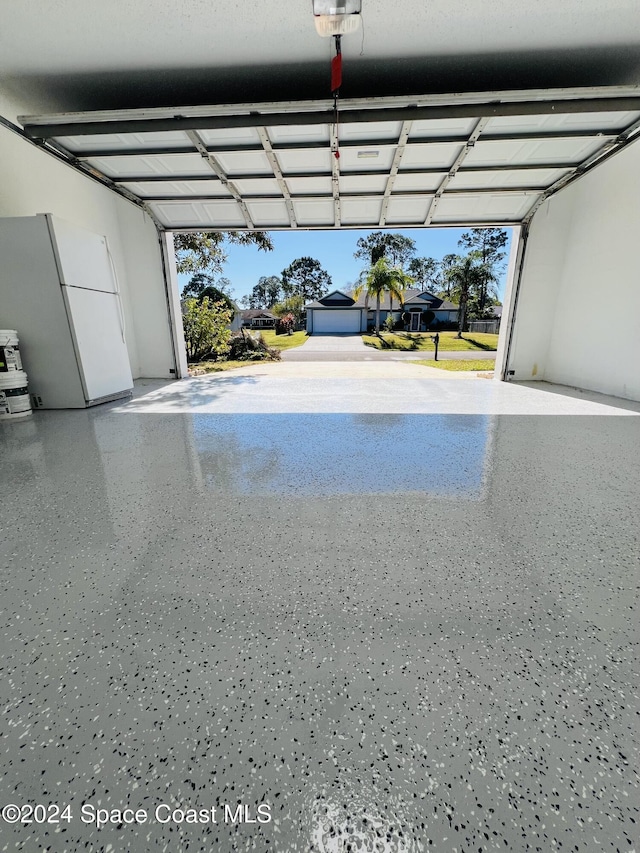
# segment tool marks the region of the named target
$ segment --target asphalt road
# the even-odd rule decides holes
[[[302,346],[282,351],[282,360],[288,362],[327,361],[401,361],[433,358],[433,351],[381,351],[365,345],[359,335],[312,335]],[[438,360],[457,360],[495,359],[496,351],[448,352],[439,351]]]

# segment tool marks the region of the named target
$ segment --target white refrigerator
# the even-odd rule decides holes
[[[133,383],[126,341],[126,331],[116,272],[106,239],[48,213],[30,217],[0,218],[0,328],[17,329],[23,364],[34,408],[80,408],[131,395]]]

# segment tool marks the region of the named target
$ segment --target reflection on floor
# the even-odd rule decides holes
[[[479,498],[491,437],[491,419],[487,416],[430,416],[427,436],[422,435],[424,416],[389,414],[318,415],[268,414],[231,415],[221,414],[214,418],[203,415],[193,415],[193,441],[201,474],[209,489],[240,494],[296,496],[331,496],[357,493],[380,494],[404,493],[411,491]],[[422,443],[416,447],[417,436]]]
[[[28,421],[0,424],[3,532],[0,536],[0,710],[0,803],[70,804],[70,822],[2,824],[0,850],[38,851],[363,851],[632,851],[638,839],[637,666],[632,657],[638,638],[633,592],[637,563],[640,418],[633,406],[484,382],[443,386],[444,413],[398,413],[410,394],[420,401],[413,379],[386,389],[390,414],[339,410],[289,412],[291,397],[274,413],[279,386],[263,382],[263,411],[235,415],[244,386],[225,388],[225,412],[190,413],[165,393],[162,413],[140,400],[74,412],[40,412]],[[83,803],[106,809],[145,809],[146,823],[112,822],[99,830]],[[349,391],[336,380],[334,400],[347,400]]]

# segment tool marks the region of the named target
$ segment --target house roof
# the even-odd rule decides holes
[[[426,291],[418,291],[412,296],[408,295],[410,291],[406,291],[404,304],[413,307],[418,305],[433,310],[457,310],[459,306],[446,299],[442,299],[430,292]]]
[[[305,305],[305,309],[313,308],[318,309],[344,308],[361,307],[355,301],[352,294],[341,290],[335,290]]]
[[[272,319],[277,319],[277,316],[271,312],[265,309],[247,309],[240,312],[243,319],[267,318]]]
[[[443,300],[436,310],[458,310],[460,306],[447,300]]]
[[[360,294],[355,304],[364,307],[367,303],[370,310],[376,307],[376,298],[369,296],[367,301],[367,293],[363,290]],[[390,310],[390,305],[389,294],[385,292],[381,295],[380,306],[381,310]],[[408,289],[404,292],[405,300],[413,295],[417,295],[420,291],[413,289]],[[394,298],[393,302],[395,310],[400,307],[398,300]]]
[[[344,306],[349,307],[354,305],[355,301],[351,295],[340,290],[335,290],[320,298],[318,302],[325,307],[338,306]]]
[[[403,306],[410,305],[414,307],[420,306],[434,310],[457,310],[459,306],[447,300],[443,300],[430,292],[417,289],[407,289],[404,293],[404,297]],[[385,293],[381,299],[380,306],[381,310],[390,310],[390,302],[388,293]],[[367,294],[363,291],[356,302],[356,306],[364,307]],[[375,309],[376,303],[376,299],[369,297],[369,309]],[[393,302],[395,311],[400,307],[398,300],[394,298]]]

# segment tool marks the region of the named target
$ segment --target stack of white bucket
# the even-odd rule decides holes
[[[31,404],[27,384],[27,375],[22,369],[22,363],[19,350],[18,333],[14,330],[0,330],[0,420],[20,418],[31,414]]]

